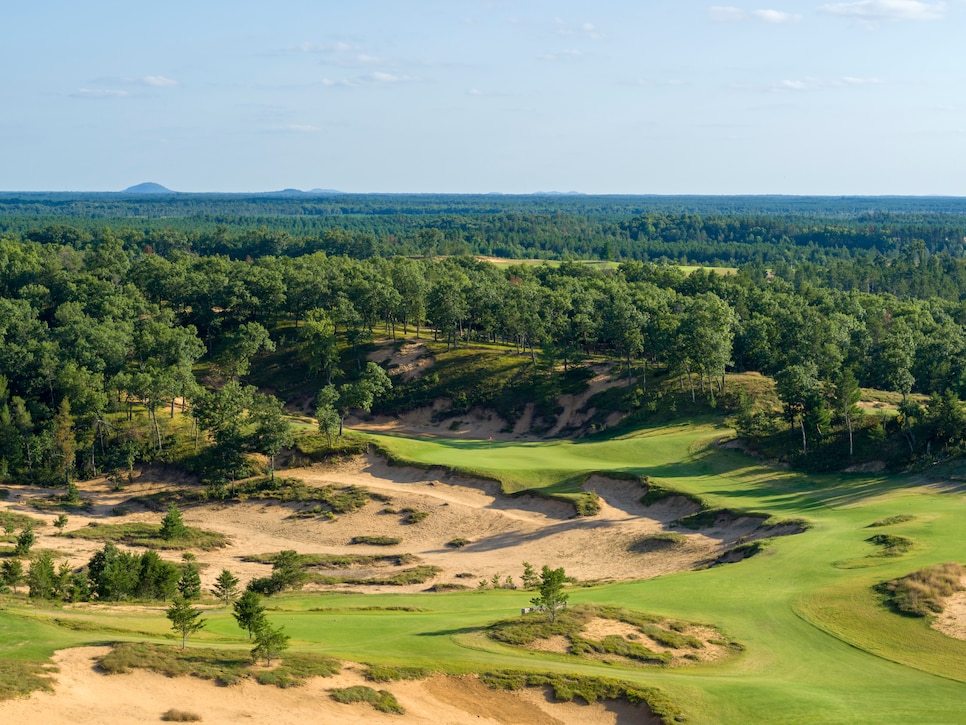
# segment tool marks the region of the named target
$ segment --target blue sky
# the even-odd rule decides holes
[[[0,48],[0,190],[116,190],[150,180],[179,191],[265,191],[286,188],[331,188],[351,192],[530,192],[755,194],[966,194],[966,1],[871,0],[714,3],[686,0],[563,2],[328,0],[115,2],[106,0],[13,2],[4,7],[4,42]]]

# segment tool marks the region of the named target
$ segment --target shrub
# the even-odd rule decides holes
[[[866,539],[866,541],[876,546],[881,547],[880,551],[869,556],[876,557],[898,557],[910,550],[914,544],[912,540],[906,537],[892,534],[877,534]]]
[[[353,545],[395,546],[401,543],[401,539],[393,537],[381,536],[355,536],[349,543]]]
[[[366,686],[354,686],[347,688],[335,688],[330,691],[330,695],[335,701],[345,704],[360,702],[368,703],[375,709],[382,712],[400,714],[404,714],[405,710],[391,693],[385,690],[378,691]]]
[[[371,665],[367,665],[364,675],[367,680],[374,682],[386,682],[404,680],[417,680],[424,679],[432,675],[433,671],[426,668],[405,666]]]
[[[468,539],[460,537],[453,539],[446,543],[446,547],[447,546],[454,548],[461,548],[465,546],[471,542]]]

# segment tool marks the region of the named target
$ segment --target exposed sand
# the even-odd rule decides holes
[[[966,590],[955,593],[945,600],[943,611],[934,618],[931,624],[933,628],[950,637],[966,640]],[[966,579],[962,583],[966,587]]]
[[[271,565],[241,561],[243,556],[295,549],[300,553],[411,554],[442,569],[435,583],[460,583],[474,587],[480,579],[511,576],[518,581],[524,560],[536,566],[565,564],[568,574],[582,581],[609,581],[648,578],[694,568],[722,553],[740,539],[754,538],[760,522],[747,518],[699,532],[685,532],[685,544],[668,551],[633,553],[628,548],[641,537],[666,532],[670,522],[695,510],[693,503],[677,498],[645,508],[638,502],[643,491],[637,483],[592,476],[584,486],[601,497],[601,512],[594,517],[578,518],[568,504],[532,496],[505,497],[499,494],[498,484],[446,474],[442,471],[389,466],[375,454],[345,462],[287,471],[285,475],[301,478],[310,485],[359,485],[390,498],[390,502],[369,501],[362,509],[328,520],[322,517],[294,519],[292,513],[310,504],[252,501],[240,503],[212,503],[182,508],[186,524],[226,534],[231,544],[215,551],[196,551],[204,586],[209,588],[223,568],[228,568],[243,581],[269,574]],[[86,527],[89,523],[160,522],[163,514],[130,504],[131,497],[185,485],[144,473],[118,493],[104,479],[81,483],[82,496],[95,503],[88,513],[70,513],[66,531]],[[37,528],[37,548],[58,550],[75,568],[84,565],[104,543],[59,536],[52,525]],[[28,499],[51,494],[49,490],[14,486],[3,506],[52,522],[56,515],[40,513],[25,505]],[[351,538],[362,535],[401,538],[397,546],[349,545]],[[422,591],[435,582],[406,586],[366,586],[365,591]],[[421,523],[407,525],[405,515],[387,512],[406,508],[430,512]],[[179,562],[181,552],[160,552],[163,558]],[[458,549],[446,545],[457,537],[470,542]],[[120,504],[132,511],[119,517],[111,511]]]
[[[395,723],[399,725],[460,725],[469,722],[491,725],[623,725],[657,723],[646,710],[621,703],[586,705],[549,702],[553,696],[539,689],[515,693],[492,691],[475,677],[435,677],[421,681],[370,685],[352,666],[333,678],[311,678],[304,686],[286,689],[259,685],[250,679],[226,688],[192,677],[171,678],[144,670],[111,676],[100,673],[93,660],[110,649],[106,647],[85,647],[59,651],[53,658],[60,671],[54,675],[54,693],[35,692],[29,698],[0,702],[0,722],[54,725],[126,725],[161,721],[162,715],[172,709],[197,715],[203,723],[231,725],[248,722],[278,725]],[[366,704],[343,705],[330,699],[329,689],[364,684],[391,691],[406,711],[405,715],[380,713]]]

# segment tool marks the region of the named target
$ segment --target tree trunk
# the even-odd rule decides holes
[[[849,452],[850,458],[853,454],[853,429],[850,415],[847,410],[845,416],[849,434]]]
[[[807,455],[807,447],[806,430],[804,424],[804,413],[800,418],[800,427],[802,435],[803,455]]]

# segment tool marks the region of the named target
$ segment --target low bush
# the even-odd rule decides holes
[[[391,693],[385,690],[378,691],[366,686],[355,686],[347,688],[335,688],[330,691],[330,695],[335,701],[345,704],[361,702],[368,703],[378,711],[397,714],[404,714],[405,710]]]
[[[356,536],[351,539],[349,543],[352,545],[393,546],[401,543],[401,539],[393,537],[383,536]]]
[[[374,682],[386,682],[404,680],[418,680],[427,678],[434,674],[433,670],[419,667],[378,665],[367,665],[364,675],[367,680]]]
[[[111,541],[126,544],[130,546],[142,546],[155,549],[181,549],[194,548],[210,550],[228,545],[228,538],[222,534],[193,527],[185,527],[185,534],[167,540],[161,536],[161,525],[148,523],[96,524],[92,523],[86,527],[65,533],[65,537],[99,541]]]
[[[468,539],[460,537],[449,540],[445,545],[453,548],[461,548],[471,543]]]
[[[891,534],[877,534],[865,540],[881,549],[879,551],[868,556],[875,557],[898,557],[910,550],[914,546],[914,542],[910,539],[903,536]]]

